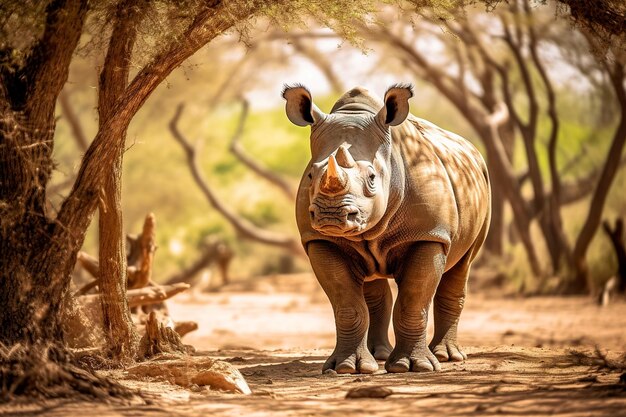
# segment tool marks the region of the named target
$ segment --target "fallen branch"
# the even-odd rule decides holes
[[[142,288],[150,283],[152,272],[152,265],[156,249],[155,238],[155,227],[156,223],[154,214],[150,213],[145,218],[142,234],[138,236],[127,235],[127,246],[129,249],[127,259],[127,289],[133,289]],[[100,269],[99,260],[92,256],[82,251],[78,253],[77,261],[95,280],[81,287],[75,294],[75,296],[81,296],[86,294],[100,283]]]
[[[178,334],[181,338],[185,335],[189,333],[198,329],[198,325],[197,322],[191,321],[184,321],[182,322],[174,322],[174,329]]]
[[[190,285],[185,283],[180,283],[176,284],[159,286],[150,286],[138,289],[128,290],[127,295],[129,306],[132,307],[155,304],[159,303],[172,297],[190,288]],[[78,301],[83,304],[89,304],[93,302],[98,302],[100,295],[98,294],[91,294],[78,297]]]
[[[223,284],[225,285],[229,283],[228,268],[233,256],[233,252],[228,244],[220,240],[211,241],[203,245],[202,252],[198,258],[188,267],[173,275],[164,282],[166,285],[184,282],[193,286],[197,285],[199,274],[200,271],[208,267],[216,261],[221,271]]]

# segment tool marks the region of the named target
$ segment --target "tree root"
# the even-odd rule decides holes
[[[99,376],[91,369],[87,369],[84,363],[79,364],[70,352],[58,345],[43,345],[39,344],[27,345],[18,344],[10,347],[0,344],[0,402],[7,402],[20,397],[51,398],[74,398],[79,397],[103,401],[122,400],[130,400],[139,394],[107,378]]]

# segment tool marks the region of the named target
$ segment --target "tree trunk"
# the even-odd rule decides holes
[[[47,219],[45,190],[53,167],[52,157],[56,99],[67,79],[69,63],[78,42],[87,10],[87,1],[57,1],[50,2],[46,9],[46,22],[43,35],[26,57],[23,66],[12,72],[4,64],[0,69],[0,304],[0,343],[7,345],[54,342],[63,340],[59,321],[63,301],[69,282],[75,239],[57,240],[53,232],[57,225]]]
[[[503,242],[505,225],[504,218],[505,201],[501,188],[501,183],[495,180],[492,184],[492,206],[490,227],[485,242],[485,250],[489,252],[489,254],[496,256],[501,256],[503,253]]]
[[[67,79],[71,58],[78,43],[87,11],[87,1],[52,0],[46,7],[46,20],[43,34],[25,57],[23,65],[18,68],[7,65],[0,66],[0,316],[0,384],[2,401],[17,395],[59,396],[76,391],[102,397],[111,394],[123,394],[129,392],[120,386],[77,367],[65,346],[61,322],[74,263],[93,209],[79,205],[73,214],[85,221],[83,229],[71,229],[59,219],[49,220],[46,211],[46,186],[51,174],[56,100]]]
[[[613,71],[609,71],[611,81],[621,109],[620,121],[617,127],[597,186],[593,195],[589,211],[582,229],[576,241],[573,253],[575,272],[573,280],[569,282],[564,290],[569,293],[582,293],[590,290],[588,279],[588,266],[586,260],[586,254],[589,246],[600,224],[602,214],[608,193],[619,168],[622,153],[626,139],[626,88],[624,84],[624,65],[615,62]]]
[[[492,207],[490,227],[485,243],[485,249],[493,255],[502,256],[504,251],[504,240],[506,227],[505,220],[506,193],[503,188],[507,185],[499,178],[492,178],[491,186],[492,188]],[[515,149],[515,133],[513,125],[509,121],[498,126],[497,132],[501,140],[502,145],[509,161],[513,161]],[[490,109],[492,113],[496,111],[495,104],[491,104]],[[490,137],[482,137],[480,141],[484,142],[490,140]],[[487,158],[488,167],[492,166],[494,162]],[[493,95],[493,88],[485,90]],[[490,86],[486,79],[482,85]]]
[[[0,254],[0,342],[5,346],[20,344],[26,349],[0,349],[0,385],[17,395],[35,392],[46,395],[63,395],[64,391],[60,386],[52,390],[45,388],[66,383],[71,390],[95,394],[101,385],[93,374],[72,367],[63,343],[63,333],[60,324],[64,299],[71,280],[71,271],[98,203],[100,191],[119,154],[124,148],[124,134],[131,120],[157,86],[180,64],[204,45],[237,23],[250,17],[261,5],[257,2],[246,3],[246,7],[232,7],[221,2],[210,5],[196,14],[181,36],[162,48],[149,63],[141,69],[100,126],[99,131],[83,158],[74,186],[53,220],[48,219],[46,211],[46,186],[51,172],[56,100],[66,81],[70,62],[79,40],[88,8],[86,0],[53,0],[46,6],[46,21],[41,37],[23,58],[23,65],[0,65]]]
[[[132,321],[126,295],[127,283],[127,269],[121,205],[121,194],[122,154],[120,153],[105,183],[104,192],[101,198],[99,222],[100,244],[100,278],[99,282],[103,316],[104,332],[107,338],[109,351],[111,356],[122,361],[127,361],[134,357],[138,341],[138,337]]]
[[[605,221],[603,224],[603,229],[611,241],[617,258],[618,264],[617,288],[620,293],[626,293],[626,244],[624,234],[624,223],[622,219],[618,218],[615,223],[615,227],[612,229],[609,222]]]
[[[119,130],[119,137],[112,146],[115,153],[110,171],[106,172],[99,207],[99,226],[100,290],[102,306],[104,330],[111,356],[122,362],[133,360],[137,348],[138,336],[132,321],[126,297],[127,283],[127,264],[121,200],[123,157],[127,125]],[[98,97],[99,129],[103,129],[106,122],[112,115],[117,102],[122,98],[127,87],[131,60],[137,33],[137,26],[141,21],[147,5],[145,1],[135,2],[127,0],[117,4],[115,24],[110,39],[104,64],[100,74]]]

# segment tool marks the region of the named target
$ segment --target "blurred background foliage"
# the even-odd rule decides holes
[[[425,78],[410,69],[399,50],[379,40],[368,27],[381,21],[390,27],[400,26],[406,40],[425,54],[441,71],[456,74],[454,42],[441,42],[441,36],[454,37],[438,24],[436,11],[426,21],[416,16],[405,19],[410,6],[387,5],[371,2],[372,10],[382,10],[368,17],[368,23],[350,25],[350,12],[338,29],[347,41],[317,20],[314,6],[308,16],[284,20],[284,27],[277,27],[264,18],[213,42],[176,70],[148,101],[131,123],[124,162],[123,207],[127,233],[139,232],[146,212],[156,213],[158,249],[154,264],[154,277],[158,283],[193,262],[206,238],[214,235],[230,243],[235,254],[230,275],[242,281],[261,274],[310,270],[307,262],[283,250],[240,239],[228,222],[207,202],[193,180],[181,148],[174,140],[167,126],[180,102],[186,106],[178,126],[188,139],[199,142],[198,160],[209,184],[223,202],[242,217],[260,227],[297,237],[293,201],[242,164],[228,149],[241,117],[241,97],[245,97],[251,105],[240,141],[246,152],[296,187],[309,157],[308,129],[294,127],[285,117],[280,92],[284,83],[303,82],[311,89],[316,104],[327,113],[341,93],[354,86],[362,84],[381,96],[387,85],[402,81],[414,83],[416,93],[410,104],[412,113],[468,138],[483,152],[485,147],[463,115]],[[590,63],[588,71],[583,64],[594,61],[589,46],[574,26],[556,18],[553,5],[533,3],[534,24],[546,31],[538,48],[555,88],[560,124],[557,153],[563,180],[574,180],[602,167],[619,117],[619,109],[601,73]],[[88,140],[97,132],[97,65],[103,58],[88,52],[92,36],[84,35],[82,54],[72,62],[70,77],[64,92]],[[511,224],[512,215],[507,207],[505,215],[507,228],[501,257],[483,257],[477,268],[486,277],[505,276],[505,285],[516,291],[533,287],[535,279]],[[83,153],[68,122],[67,110],[59,106],[55,158],[57,164],[52,183],[52,204],[57,206],[67,193]],[[597,232],[587,254],[591,278],[598,286],[616,272],[616,258],[607,237]],[[621,167],[608,196],[603,218],[626,216],[626,171]],[[589,206],[590,193],[562,210],[565,233],[573,239],[580,231]],[[549,179],[547,144],[550,129],[545,99],[540,98],[541,114],[538,125],[537,155],[542,177]],[[467,10],[479,30],[498,32],[498,20],[480,4]],[[527,164],[521,139],[515,139],[513,165],[521,173]],[[521,108],[526,104],[519,73],[512,72],[510,83]],[[97,255],[97,221],[93,223],[83,250]],[[530,229],[543,264],[548,263],[535,223]],[[508,54],[503,44],[494,42],[487,47],[497,60]],[[521,188],[525,196],[533,195],[528,182]],[[533,72],[533,81],[541,92],[539,74]],[[469,78],[466,84],[471,90],[477,83]],[[153,42],[148,32],[142,42]]]

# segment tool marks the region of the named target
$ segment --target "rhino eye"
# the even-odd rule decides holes
[[[308,174],[308,177],[311,181],[312,177],[312,173],[310,171]]]
[[[368,170],[368,178],[370,183],[373,183],[376,177],[376,174],[373,168],[371,167],[369,167]]]
[[[375,194],[375,182],[376,174],[371,167],[368,171],[366,184],[365,185],[365,195],[369,197],[373,197]]]

